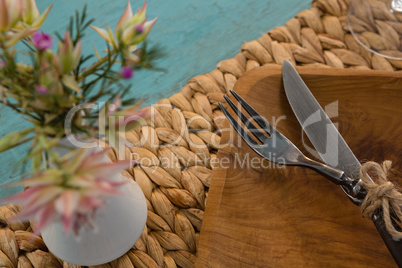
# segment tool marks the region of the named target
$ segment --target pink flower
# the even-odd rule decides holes
[[[131,5],[129,0],[128,0],[126,8],[122,16],[116,26],[115,33],[115,37],[110,27],[106,24],[107,30],[90,25],[97,33],[111,45],[116,49],[121,45],[126,49],[135,45],[143,41],[147,36],[158,18],[147,22],[146,11],[146,1],[143,6],[143,7],[133,14]]]
[[[144,26],[140,24],[141,25],[137,25],[135,29],[136,29],[137,33],[143,33],[144,29]]]
[[[124,67],[124,69],[123,67],[120,74],[123,79],[129,79],[133,77],[133,73],[134,73],[132,69],[133,68],[128,67]]]
[[[7,66],[6,62],[1,60],[0,61],[0,68],[3,68]]]
[[[118,187],[126,182],[120,181],[113,181],[112,178],[124,169],[129,167],[130,161],[121,161],[113,163],[109,161],[105,161],[105,151],[94,153],[89,153],[87,149],[78,149],[62,158],[63,169],[52,168],[42,171],[30,178],[10,185],[23,184],[30,185],[27,189],[20,193],[2,200],[0,202],[14,202],[23,204],[23,209],[10,221],[31,219],[36,217],[38,221],[35,233],[38,234],[46,226],[52,222],[62,221],[66,234],[73,229],[77,235],[81,226],[86,224],[93,227],[92,219],[97,210],[104,207],[104,199],[106,195],[114,195],[119,194]]]
[[[43,95],[47,93],[48,92],[48,88],[46,86],[40,85],[39,86],[35,86],[35,89],[37,92],[38,93],[41,95]]]
[[[43,51],[51,47],[53,43],[51,38],[48,34],[40,32],[35,32],[32,38],[35,46],[38,50]]]

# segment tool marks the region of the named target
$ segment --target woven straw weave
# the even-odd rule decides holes
[[[96,267],[193,267],[197,256],[197,244],[217,152],[220,142],[219,129],[225,119],[218,107],[218,102],[224,102],[223,95],[228,94],[238,79],[244,72],[259,66],[269,64],[280,64],[287,59],[298,65],[308,65],[343,68],[376,69],[395,71],[402,69],[402,61],[388,60],[369,52],[359,45],[347,30],[346,15],[348,1],[340,0],[320,0],[313,2],[311,9],[302,11],[283,26],[278,27],[263,35],[257,40],[248,42],[242,45],[241,50],[234,58],[222,61],[217,65],[217,69],[207,74],[193,77],[181,92],[158,102],[156,106],[151,108],[156,118],[137,131],[129,132],[127,138],[139,147],[127,149],[127,154],[135,154],[140,164],[127,172],[140,186],[146,196],[149,212],[146,226],[140,238],[129,252],[113,262]],[[61,261],[49,252],[40,236],[28,241],[33,226],[29,223],[18,222],[0,227],[0,267],[35,267],[39,268],[58,267],[80,267]],[[0,207],[0,222],[5,222],[20,209],[14,205]],[[397,29],[402,30],[402,17],[395,23]],[[113,153],[110,158],[117,158]]]

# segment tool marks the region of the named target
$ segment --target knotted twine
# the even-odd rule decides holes
[[[394,226],[390,215],[392,210],[399,224],[402,222],[402,193],[398,190],[396,185],[387,179],[387,174],[391,168],[392,162],[386,159],[381,165],[371,161],[363,164],[360,170],[360,177],[367,192],[367,194],[360,207],[363,217],[371,219],[375,211],[381,207],[383,211],[383,215],[385,226],[387,230],[394,240],[398,240],[402,239],[402,232],[397,230]],[[373,179],[372,181],[367,173],[373,174]]]

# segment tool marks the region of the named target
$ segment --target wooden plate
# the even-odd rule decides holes
[[[222,142],[233,142],[238,145],[219,150],[218,157],[226,163],[214,170],[213,178],[199,242],[197,267],[396,267],[395,263],[371,221],[362,217],[359,209],[350,202],[339,187],[312,171],[297,167],[279,167],[269,162],[262,162],[243,142],[239,145],[232,130],[223,133]],[[334,115],[331,119],[338,124],[340,132],[359,160],[364,161],[370,160],[381,162],[386,159],[392,160],[395,173],[391,177],[400,177],[402,165],[401,158],[402,144],[402,76],[400,72],[382,72],[374,71],[298,68],[300,74],[319,102],[323,107],[327,106],[327,112]],[[291,109],[284,92],[280,67],[266,66],[252,70],[240,78],[235,86],[235,90],[307,155],[313,158],[308,149],[310,145]]]

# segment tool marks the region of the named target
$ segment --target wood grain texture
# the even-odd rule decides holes
[[[250,159],[258,156],[252,153],[245,143],[241,143],[239,147],[231,147],[220,151],[217,157],[230,159],[230,168],[217,168],[214,173],[199,243],[197,267],[396,267],[395,263],[371,221],[362,217],[358,208],[349,201],[340,188],[312,171],[298,167],[277,168],[272,165],[265,168],[248,168],[240,166],[237,155],[245,156],[250,152]],[[360,161],[372,160],[379,162],[388,159],[393,161],[393,169],[401,178],[402,98],[402,74],[397,72],[390,73],[374,71],[298,68],[299,72],[314,95],[322,106],[338,101],[338,116],[332,118],[352,150]],[[302,130],[289,105],[283,88],[280,67],[274,66],[265,66],[251,71],[242,76],[235,86],[235,90],[270,122],[276,121],[276,127],[307,155],[311,157],[302,141]],[[222,142],[229,142],[234,135],[232,130],[223,133]],[[278,121],[281,116],[286,118]],[[239,139],[234,139],[236,145]]]

